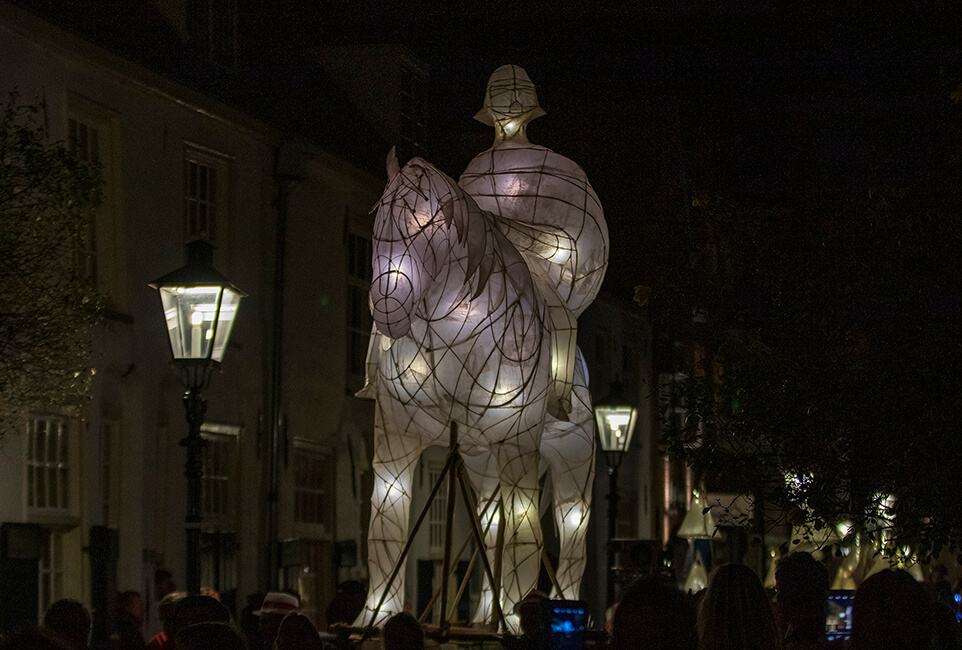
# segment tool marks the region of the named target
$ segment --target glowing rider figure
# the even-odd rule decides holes
[[[578,599],[587,559],[586,535],[594,472],[594,429],[586,366],[576,345],[577,318],[595,298],[602,283],[608,262],[609,238],[602,207],[583,170],[571,160],[527,139],[527,123],[545,114],[539,103],[534,85],[522,68],[510,64],[498,68],[488,80],[483,107],[474,118],[495,129],[494,145],[471,160],[458,182],[483,210],[493,215],[501,231],[520,251],[547,306],[551,328],[552,386],[547,417],[541,443],[542,468],[551,470],[555,525],[563,541],[556,571],[559,586],[552,591],[555,598]],[[490,591],[482,592],[482,606]],[[474,621],[486,620],[476,613]]]
[[[527,137],[527,123],[545,114],[538,101],[535,87],[524,70],[516,65],[505,65],[497,69],[488,80],[483,107],[474,118],[496,129],[493,146],[472,159],[459,180],[459,185],[472,196],[481,208],[496,215],[502,231],[523,255],[549,305],[552,329],[554,405],[561,413],[549,406],[549,411],[561,420],[571,409],[570,395],[576,355],[577,318],[593,300],[599,291],[608,262],[608,232],[601,205],[584,172],[576,163],[543,146],[532,144]]]

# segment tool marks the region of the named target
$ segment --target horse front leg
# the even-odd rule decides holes
[[[477,514],[484,537],[484,548],[480,550],[486,554],[493,571],[497,570],[495,561],[498,533],[501,523],[500,507],[498,501],[500,497],[500,484],[495,456],[487,450],[479,450],[475,453],[466,453],[462,456],[466,470],[472,486],[477,496]],[[478,606],[472,618],[473,624],[488,624],[494,621],[493,603],[494,597],[494,588],[487,576],[486,572],[482,571],[482,584]],[[500,582],[500,576],[495,574],[495,579]]]
[[[376,413],[374,458],[372,464],[374,483],[371,505],[371,516],[368,537],[368,557],[369,589],[365,606],[355,625],[364,626],[374,623],[383,623],[389,616],[404,611],[404,582],[405,568],[403,563],[389,587],[388,582],[398,562],[408,537],[410,507],[412,496],[412,475],[424,446],[420,438],[410,435],[385,431],[379,409]]]
[[[539,480],[539,453],[536,447],[510,441],[497,445],[496,451],[504,516],[504,544],[502,554],[502,606],[506,615],[513,611],[515,605],[537,586],[540,571],[543,540],[538,508]],[[516,632],[517,624],[517,615],[507,616],[509,624]]]

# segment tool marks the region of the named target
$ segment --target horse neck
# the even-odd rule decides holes
[[[446,232],[446,251],[432,251],[442,259],[422,297],[420,315],[428,320],[450,317],[465,302],[488,304],[472,304],[470,318],[478,323],[497,316],[490,311],[506,301],[519,300],[540,301],[521,255],[503,235],[491,219],[475,206],[477,213],[471,213],[469,221],[461,226],[472,230],[471,234],[460,233],[454,223],[436,225],[440,230]],[[452,201],[474,201],[458,187],[455,181],[429,164],[419,161],[429,176],[428,183],[420,187],[434,196],[438,207]],[[469,272],[469,244],[483,242],[485,250],[473,252],[485,258],[480,267]],[[481,290],[477,290],[479,271],[487,280]],[[433,219],[443,219],[439,209]],[[505,263],[511,265],[510,269],[505,268]],[[486,272],[490,268],[490,277]]]
[[[524,261],[511,243],[507,240],[490,220],[485,218],[483,224],[485,237],[490,247],[483,254],[494,264],[481,291],[477,291],[480,270],[467,274],[468,256],[467,244],[458,242],[458,235],[453,227],[448,230],[448,253],[428,292],[432,296],[424,302],[427,320],[443,318],[457,320],[470,320],[475,328],[488,321],[501,319],[506,305],[518,300],[531,303],[532,309],[524,309],[523,314],[533,317],[540,312],[541,298],[534,286]],[[470,302],[470,309],[464,310],[459,308]],[[512,268],[504,267],[506,261]]]

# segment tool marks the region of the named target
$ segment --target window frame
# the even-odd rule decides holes
[[[43,527],[41,534],[41,541],[39,550],[37,575],[38,585],[38,603],[39,617],[43,615],[51,604],[65,597],[65,584],[67,580],[65,556],[65,531],[57,528]]]
[[[238,500],[233,495],[239,482],[238,471],[242,428],[237,426],[209,423],[204,423],[201,427],[201,437],[208,443],[203,450],[200,497],[201,503],[201,515],[205,526],[210,526],[224,532],[234,532]],[[222,471],[215,474],[209,473],[215,461],[211,454],[219,454],[223,451],[228,451],[228,458],[217,460],[217,469]],[[212,505],[215,500],[222,502],[222,506],[216,508]],[[211,491],[216,484],[221,489]]]
[[[70,432],[70,423],[68,418],[56,414],[36,413],[30,415],[27,421],[24,443],[24,502],[27,513],[32,515],[62,517],[71,515],[77,506],[71,496],[76,469],[70,459],[77,454],[72,448],[73,442]],[[58,426],[57,450],[53,461],[49,457],[49,432],[48,425],[55,422]],[[40,452],[36,429],[40,422],[44,423],[44,445],[42,455],[47,458],[35,458]],[[49,506],[50,471],[54,472],[56,488],[56,505]],[[40,490],[47,493],[43,505],[37,505]],[[43,476],[43,486],[39,485]]]
[[[443,556],[445,544],[446,521],[447,515],[446,508],[449,480],[444,480],[430,505],[427,519],[428,537],[427,544],[429,557],[434,558]],[[429,491],[440,480],[445,463],[438,460],[425,460],[427,484]]]
[[[223,248],[226,243],[226,233],[231,216],[232,176],[232,157],[193,142],[185,142],[182,160],[181,191],[183,230],[185,243],[201,239]],[[191,192],[190,175],[190,164],[213,171],[213,175],[207,175],[208,179],[213,178],[213,191],[210,190],[210,182],[205,183],[206,196],[200,196],[200,191]],[[191,206],[197,206],[197,214],[203,206],[206,210],[204,227],[197,227],[192,223]]]
[[[333,530],[334,522],[333,510],[334,496],[332,478],[334,473],[333,452],[330,446],[305,438],[293,438],[293,470],[291,478],[292,502],[292,521],[297,530],[312,537],[325,538],[329,530]],[[320,487],[310,486],[306,489],[298,485],[298,456],[303,454],[318,462],[323,470],[317,475],[322,478]],[[304,520],[298,518],[299,493],[306,492],[320,501],[321,507],[319,520]],[[322,479],[326,476],[327,480]]]
[[[102,293],[113,308],[122,312],[128,308],[123,256],[124,226],[119,210],[121,203],[118,199],[121,160],[120,143],[120,118],[115,111],[67,90],[65,102],[66,108],[63,120],[64,138],[68,151],[72,151],[71,121],[97,132],[97,159],[93,164],[97,166],[102,184],[100,196],[101,202],[94,212],[88,239],[84,250],[78,252],[78,262],[82,262],[87,277],[92,277],[98,290]]]

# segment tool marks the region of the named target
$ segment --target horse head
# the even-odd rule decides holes
[[[473,297],[481,292],[492,270],[492,256],[485,254],[491,245],[491,231],[486,227],[486,219],[477,205],[453,180],[422,159],[416,157],[399,169],[393,149],[388,158],[388,184],[377,205],[373,236],[373,280],[370,292],[370,302],[373,319],[379,331],[390,338],[400,338],[408,333],[419,301],[434,280],[452,259],[452,249],[457,248],[466,252],[461,258],[465,281],[473,282]]]

